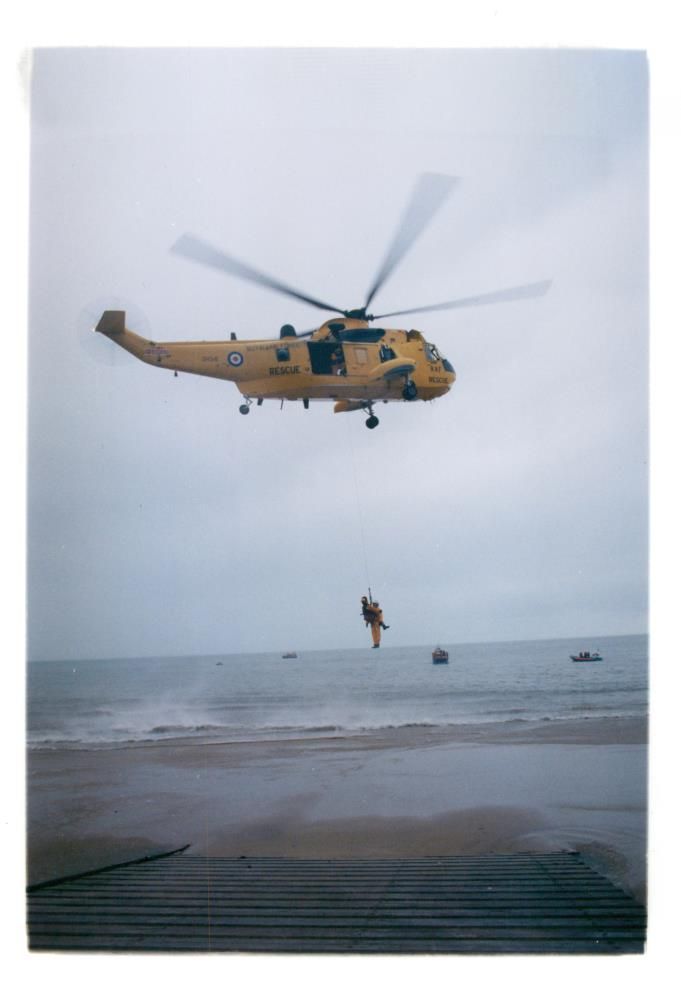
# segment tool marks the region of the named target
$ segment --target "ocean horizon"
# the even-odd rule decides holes
[[[80,660],[29,661],[27,673],[27,735],[30,748],[102,747],[173,740],[199,742],[352,734],[400,727],[505,724],[646,716],[648,707],[648,638],[646,634],[569,639],[496,641],[487,643],[442,643],[450,652],[449,664],[434,665],[431,660],[432,645],[330,650],[297,650],[296,658],[284,658],[285,650],[254,653],[231,653]],[[573,663],[569,655],[587,649],[599,649],[604,659],[597,663]]]

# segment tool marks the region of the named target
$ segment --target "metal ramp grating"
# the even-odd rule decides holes
[[[532,954],[641,953],[645,946],[646,908],[585,864],[578,853],[558,853],[373,860],[305,860],[270,858],[207,858],[176,853],[28,888],[28,939],[31,949],[95,951],[205,951],[329,953],[505,953]]]

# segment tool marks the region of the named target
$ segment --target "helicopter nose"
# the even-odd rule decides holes
[[[443,358],[442,362],[444,370],[452,375],[452,382],[456,380],[456,373],[454,368],[448,360]]]

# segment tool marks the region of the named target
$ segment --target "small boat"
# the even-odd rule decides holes
[[[593,652],[583,651],[576,655],[570,654],[571,659],[575,662],[593,662],[602,661],[603,658],[598,651]]]
[[[290,659],[297,658],[298,654],[294,651],[289,651],[282,654],[282,658],[285,659]]]
[[[432,660],[433,664],[445,664],[449,662],[449,656],[448,652],[444,649],[438,646],[433,650],[432,655]]]

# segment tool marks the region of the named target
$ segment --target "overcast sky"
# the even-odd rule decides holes
[[[614,51],[224,50],[61,50],[36,51],[33,62],[30,266],[29,481],[29,657],[36,658],[100,657],[363,646],[367,640],[357,609],[368,585],[383,604],[391,645],[633,633],[647,629],[648,183],[647,63],[643,53]],[[152,370],[90,332],[104,307],[126,307],[132,328],[160,340],[275,337],[284,321],[304,330],[329,317],[323,312],[183,260],[168,251],[181,232],[191,231],[311,295],[351,308],[362,304],[418,175],[426,170],[460,178],[449,200],[371,304],[380,312],[551,278],[554,284],[545,299],[402,318],[436,343],[458,371],[454,390],[437,402],[378,406],[379,428],[367,431],[362,413],[334,414],[332,404],[265,403],[243,418],[237,389],[227,382]]]

